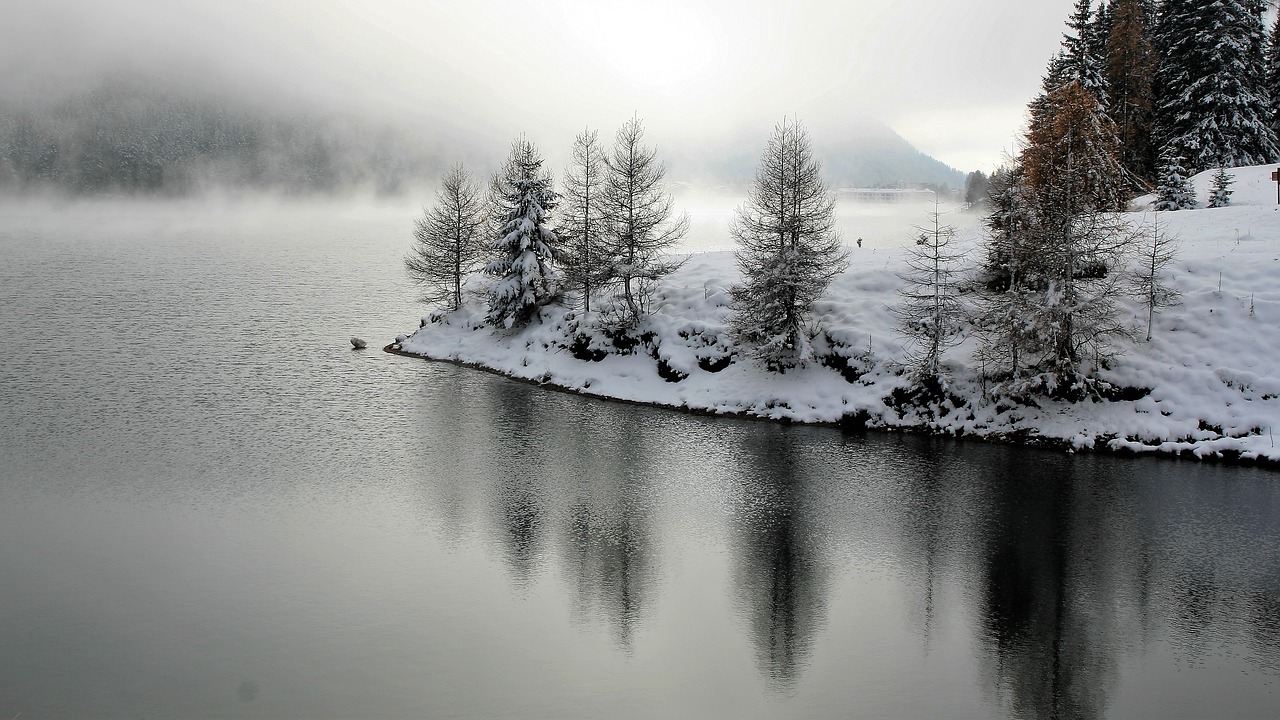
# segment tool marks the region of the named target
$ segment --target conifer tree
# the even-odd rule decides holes
[[[1114,125],[1103,110],[1095,95],[1074,80],[1043,99],[1042,112],[1033,117],[1021,159],[1027,182],[1037,199],[1060,195],[1069,200],[1077,210],[1117,211],[1124,209],[1128,194],[1128,184],[1119,160],[1120,148]]]
[[[1089,52],[1099,61],[1104,81],[1107,80],[1106,73],[1107,46],[1113,26],[1116,6],[1119,0],[1100,0],[1097,7],[1093,12],[1089,30]]]
[[[1100,28],[1095,23],[1090,0],[1076,0],[1075,7],[1067,23],[1068,32],[1063,35],[1062,72],[1060,85],[1074,81],[1093,94],[1104,108],[1109,104],[1109,97],[1103,72],[1102,56],[1097,52],[1103,48],[1104,39],[1094,36]]]
[[[1194,192],[1190,185],[1185,169],[1182,167],[1181,160],[1167,151],[1161,158],[1158,174],[1158,181],[1154,209],[1158,211],[1172,211],[1195,208],[1196,203]]]
[[[462,304],[462,281],[480,266],[486,250],[484,235],[486,209],[481,190],[460,163],[452,167],[444,177],[434,205],[424,211],[424,216],[415,222],[413,250],[405,259],[407,271],[414,282],[424,287],[422,301],[454,311]]]
[[[1162,18],[1165,46],[1160,72],[1161,106],[1158,116],[1161,139],[1171,146],[1170,150],[1183,158],[1192,173],[1221,165],[1232,166],[1263,164],[1280,156],[1277,137],[1268,117],[1269,99],[1265,96],[1262,56],[1264,26],[1256,0],[1216,0],[1212,2],[1195,2],[1191,0],[1168,0]]]
[[[806,328],[812,305],[821,296],[832,279],[847,267],[848,254],[835,230],[834,201],[823,180],[806,131],[797,121],[782,121],[768,140],[746,203],[736,210],[731,232],[739,246],[735,256],[744,280],[731,291],[734,304],[733,332],[739,340],[754,347],[753,354],[771,369],[782,370],[801,365],[812,358]]]
[[[542,169],[543,159],[532,143],[522,138],[513,142],[510,155],[502,171],[491,182],[491,226],[494,238],[492,247],[497,257],[484,267],[484,273],[498,277],[491,289],[487,322],[507,328],[525,325],[539,309],[557,298],[561,279],[559,273],[552,263],[557,239],[550,226],[550,212],[557,204],[558,196],[552,186],[552,180]]]
[[[985,256],[978,278],[979,284],[974,295],[972,318],[979,342],[974,358],[983,368],[984,375],[1018,377],[1024,367],[1033,327],[1024,319],[1032,315],[1034,300],[1028,278],[1035,259],[1035,249],[1030,242],[1030,231],[1034,224],[1031,195],[1021,163],[1014,162],[997,170],[990,178],[989,202],[990,212],[986,218]]]
[[[1110,31],[1107,39],[1104,74],[1111,97],[1110,115],[1120,141],[1122,166],[1132,177],[1149,180],[1155,175],[1155,160],[1152,141],[1154,89],[1153,78],[1156,68],[1155,53],[1149,41],[1148,20],[1144,14],[1143,0],[1115,0],[1110,6]]]
[[[964,196],[965,203],[971,208],[975,208],[986,203],[988,194],[989,183],[989,179],[986,174],[980,171],[974,171],[969,173],[966,177]]]
[[[1267,45],[1265,80],[1265,85],[1270,103],[1268,108],[1271,127],[1274,132],[1280,133],[1280,14],[1278,14],[1272,26]]]
[[[1233,192],[1230,188],[1234,181],[1233,177],[1227,173],[1225,167],[1220,167],[1217,172],[1213,175],[1207,202],[1207,207],[1212,208],[1226,207],[1230,205],[1230,197]]]
[[[1038,365],[1043,372],[1041,390],[1059,393],[1078,383],[1080,363],[1087,359],[1104,357],[1110,353],[1109,339],[1123,332],[1115,302],[1118,265],[1133,238],[1114,212],[1124,209],[1127,192],[1118,160],[1119,147],[1111,123],[1092,95],[1074,82],[1050,98],[1054,111],[1046,124],[1031,128],[1022,158],[1031,195],[1033,221],[1025,241],[1036,249],[1027,276],[1038,298],[1034,314],[1028,320],[1036,326]]]
[[[1090,8],[1090,0],[1076,0],[1075,8],[1067,23],[1068,32],[1064,33],[1060,50],[1050,59],[1041,86],[1041,93],[1028,105],[1032,126],[1044,121],[1044,115],[1051,111],[1049,98],[1062,88],[1072,83],[1076,83],[1091,93],[1103,108],[1107,106],[1108,98],[1102,57],[1094,53],[1101,45],[1094,36],[1096,26]]]
[[[1006,204],[1016,208],[1016,215],[992,218],[988,257],[1006,266],[1003,283],[993,276],[979,305],[981,345],[977,359],[1010,368],[1007,390],[1016,394],[1046,394],[1069,398],[1082,397],[1098,384],[1092,370],[1114,351],[1113,339],[1126,333],[1116,302],[1120,264],[1133,239],[1116,210],[1123,209],[1125,195],[1115,136],[1094,95],[1074,81],[1045,97],[1044,112],[1034,120],[1019,162],[1018,183],[1009,188],[1011,201],[993,202],[994,212],[1007,213]]]
[[[1163,270],[1177,259],[1179,247],[1178,239],[1166,232],[1162,233],[1159,223],[1159,214],[1153,216],[1152,231],[1139,236],[1140,247],[1139,260],[1139,267],[1132,280],[1132,288],[1139,299],[1148,309],[1145,340],[1152,340],[1154,316],[1160,308],[1172,306],[1178,304],[1180,295],[1174,287],[1166,283],[1161,276]]]
[[[625,304],[624,324],[634,326],[646,310],[647,297],[658,280],[679,268],[682,263],[670,257],[670,253],[688,231],[688,218],[684,215],[672,219],[673,201],[663,186],[665,168],[656,158],[656,150],[643,143],[643,123],[634,116],[617,131],[613,151],[605,157],[607,171],[601,197],[604,220],[608,233],[605,243],[610,261],[608,279],[621,287]]]
[[[559,237],[561,242],[560,266],[563,271],[566,285],[581,292],[584,311],[591,312],[591,296],[607,278],[609,263],[605,245],[607,232],[602,200],[606,169],[602,146],[595,131],[584,131],[575,138],[572,151],[571,168],[566,171],[563,182],[564,193],[560,207]]]
[[[1180,109],[1174,101],[1183,95],[1194,77],[1205,74],[1202,55],[1195,51],[1197,44],[1192,22],[1191,8],[1195,0],[1160,0],[1159,13],[1153,29],[1153,47],[1157,49],[1157,65],[1153,85],[1153,107],[1155,118],[1153,137],[1156,145],[1163,150],[1180,132],[1180,125],[1185,119],[1179,119]]]
[[[964,314],[960,296],[959,265],[965,254],[954,247],[955,228],[941,223],[941,214],[936,197],[929,227],[915,227],[919,233],[916,243],[908,249],[905,271],[898,275],[905,285],[899,292],[902,299],[895,312],[899,327],[910,342],[907,359],[917,377],[928,385],[938,385],[941,381],[940,361],[942,353],[959,342]]]

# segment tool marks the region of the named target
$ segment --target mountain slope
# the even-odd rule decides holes
[[[960,190],[964,185],[964,173],[922,152],[884,123],[870,118],[857,118],[840,124],[810,129],[815,151],[822,164],[824,177],[834,187],[873,187],[903,185],[945,185]],[[677,145],[663,152],[672,180],[745,186],[752,180],[770,128],[762,127],[750,133],[736,133],[696,147]]]

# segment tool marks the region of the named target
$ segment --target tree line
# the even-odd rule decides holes
[[[1187,181],[1189,173],[1219,168],[1210,206],[1229,204],[1227,166],[1259,164],[1277,159],[1275,93],[1267,85],[1267,56],[1277,57],[1275,32],[1268,52],[1264,34],[1263,3],[1252,0],[1164,0],[1115,0],[1094,6],[1089,0],[1077,0],[1059,51],[1050,61],[1039,93],[1028,105],[1028,128],[1021,152],[985,181],[988,209],[984,258],[974,283],[976,311],[972,327],[979,345],[975,361],[1008,392],[1073,398],[1109,392],[1098,374],[1136,332],[1123,320],[1117,299],[1131,292],[1147,307],[1147,339],[1157,310],[1176,301],[1176,293],[1161,280],[1161,270],[1176,257],[1176,239],[1161,233],[1158,218],[1152,227],[1137,227],[1120,215],[1135,194],[1156,189],[1155,210],[1175,210],[1196,205]],[[1126,272],[1136,261],[1138,272]]]
[[[524,137],[515,141],[504,167],[491,178],[484,192],[462,165],[455,165],[443,180],[434,202],[415,223],[414,246],[405,263],[411,278],[424,288],[423,299],[450,312],[463,306],[463,288],[470,276],[481,273],[492,278],[487,288],[487,323],[504,328],[519,328],[538,316],[539,309],[554,302],[575,302],[590,314],[593,301],[604,323],[623,330],[637,329],[647,312],[657,282],[682,266],[672,252],[689,229],[687,216],[674,214],[673,200],[663,185],[665,168],[644,140],[643,122],[633,117],[617,131],[612,147],[606,150],[595,131],[587,130],[575,137],[569,166],[558,192],[536,147]],[[747,202],[737,210],[731,231],[741,247],[736,257],[744,279],[732,292],[735,311],[732,332],[771,368],[783,370],[812,360],[807,326],[810,309],[832,279],[847,267],[847,254],[835,229],[833,196],[824,182],[807,133],[798,121],[782,121],[768,141]]]
[[[1060,50],[1049,61],[1039,97],[1030,106],[1032,132],[1050,120],[1063,102],[1088,102],[1090,116],[1099,123],[1098,132],[1111,146],[1121,172],[1110,178],[1108,189],[1123,201],[1136,192],[1156,191],[1161,210],[1192,208],[1197,202],[1186,181],[1192,175],[1217,168],[1263,164],[1280,159],[1280,17],[1267,29],[1265,17],[1267,0],[1076,0]],[[989,179],[981,173],[970,173],[966,180],[966,201],[981,203]],[[1075,82],[1088,96],[1068,97],[1068,86]]]

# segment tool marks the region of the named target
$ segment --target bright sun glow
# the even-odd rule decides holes
[[[699,12],[673,4],[654,2],[630,5],[602,2],[583,11],[575,20],[577,36],[588,40],[596,57],[601,58],[603,67],[620,78],[651,88],[687,88],[711,81],[722,65],[721,49],[718,28]]]

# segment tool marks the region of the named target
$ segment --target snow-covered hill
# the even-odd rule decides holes
[[[625,355],[595,325],[596,318],[568,308],[547,308],[540,322],[513,334],[483,325],[483,278],[471,279],[472,302],[458,312],[424,321],[421,329],[389,346],[392,351],[480,366],[512,376],[592,395],[712,413],[739,414],[796,422],[845,423],[1093,449],[1165,453],[1243,461],[1280,462],[1272,428],[1280,424],[1280,226],[1271,166],[1234,169],[1233,207],[1159,213],[1160,229],[1181,238],[1181,255],[1167,273],[1182,295],[1182,305],[1160,311],[1150,343],[1136,338],[1103,378],[1127,390],[1123,400],[1072,403],[1044,400],[1022,405],[984,395],[981,369],[971,362],[971,341],[950,350],[945,360],[953,379],[948,398],[925,408],[900,401],[910,384],[898,365],[904,351],[890,308],[896,303],[903,250],[854,248],[851,269],[836,280],[815,311],[822,330],[814,345],[827,362],[780,374],[767,372],[733,346],[725,330],[731,312],[727,289],[739,279],[730,252],[696,254],[658,289],[644,342]],[[1135,330],[1145,319],[1145,311],[1136,303],[1125,304]],[[1206,198],[1211,172],[1192,179],[1202,204]],[[1151,223],[1156,216],[1139,205],[1128,215],[1133,222]],[[970,231],[962,239],[978,258],[979,233]]]

